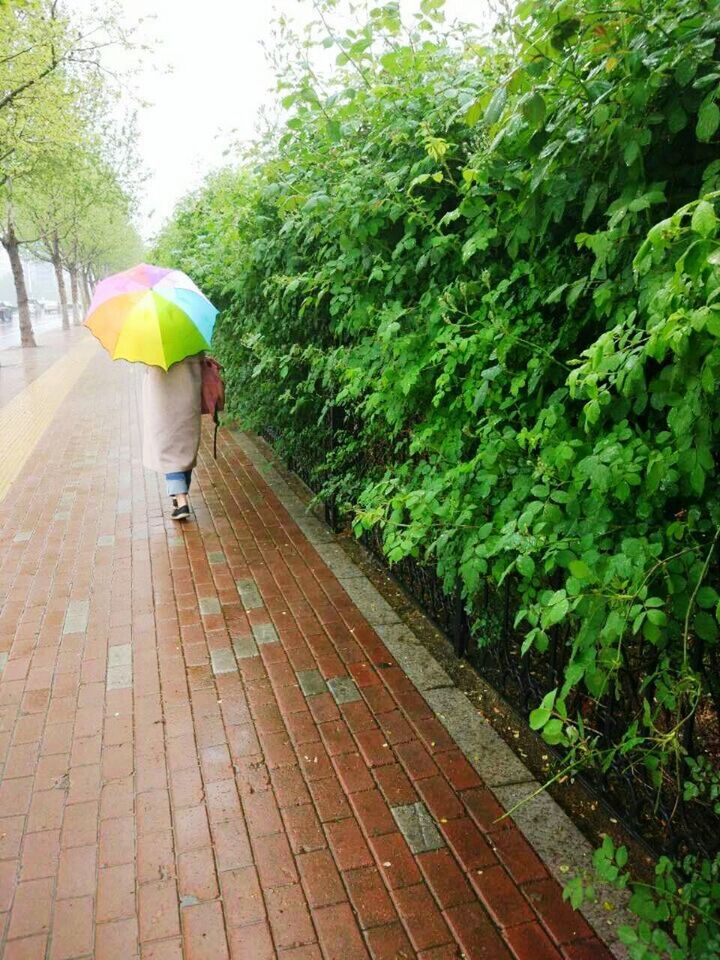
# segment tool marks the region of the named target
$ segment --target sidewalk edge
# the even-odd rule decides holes
[[[291,488],[249,435],[240,430],[232,430],[236,442],[333,573],[368,622],[376,631],[479,774],[508,810],[525,798],[541,790],[541,786],[521,760],[478,711],[360,569],[345,552],[332,531],[308,511],[307,505]],[[543,791],[520,807],[511,817],[544,862],[552,876],[563,886],[574,875],[591,868],[593,848],[565,812],[550,795]],[[633,921],[627,909],[629,893],[596,885],[598,896],[596,903],[582,905],[580,911],[615,957],[625,960],[628,951],[619,941],[617,926]]]

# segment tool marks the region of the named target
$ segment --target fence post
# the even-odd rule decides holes
[[[452,634],[455,651],[458,657],[466,657],[468,649],[468,624],[462,594],[462,588],[459,583],[455,588],[453,596]]]

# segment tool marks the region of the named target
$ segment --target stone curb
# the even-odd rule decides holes
[[[525,800],[512,814],[512,819],[544,862],[552,876],[563,886],[574,876],[591,868],[593,848],[564,811],[542,787],[520,759],[473,705],[360,569],[347,555],[331,530],[308,511],[307,505],[290,487],[248,434],[241,431],[232,431],[238,444],[369,623],[373,627],[487,785],[493,790],[501,804],[508,810]],[[579,910],[616,958],[627,960],[627,950],[619,941],[617,927],[633,920],[627,909],[629,894],[597,885],[598,902],[584,905]]]

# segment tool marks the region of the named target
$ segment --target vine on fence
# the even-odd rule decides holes
[[[577,0],[521,2],[486,41],[444,22],[441,0],[423,0],[421,13],[407,28],[395,2],[370,9],[366,21],[341,34],[332,25],[335,2],[315,0],[320,19],[300,41],[280,23],[277,71],[285,118],[238,167],[213,176],[180,206],[158,241],[157,256],[189,271],[223,309],[216,336],[236,414],[251,426],[272,426],[287,457],[327,450],[313,477],[324,496],[344,505],[358,534],[379,530],[390,562],[412,557],[433,564],[449,594],[460,589],[472,617],[480,595],[512,583],[523,658],[541,658],[562,638],[561,677],[530,712],[530,724],[566,754],[568,769],[622,770],[655,791],[659,808],[674,810],[664,827],[671,839],[677,821],[699,816],[709,830],[660,863],[654,888],[635,888],[636,926],[623,934],[635,959],[718,956],[718,756],[720,704],[718,431],[720,427],[720,158],[718,153],[720,0]],[[624,852],[605,845],[595,858],[599,874],[621,885],[629,883]],[[340,47],[332,71],[313,51]],[[567,892],[578,903],[588,888],[579,877]]]

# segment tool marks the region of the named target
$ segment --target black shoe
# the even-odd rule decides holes
[[[190,509],[188,504],[180,506],[176,506],[173,510],[171,514],[171,519],[176,520],[184,520],[190,518]]]

